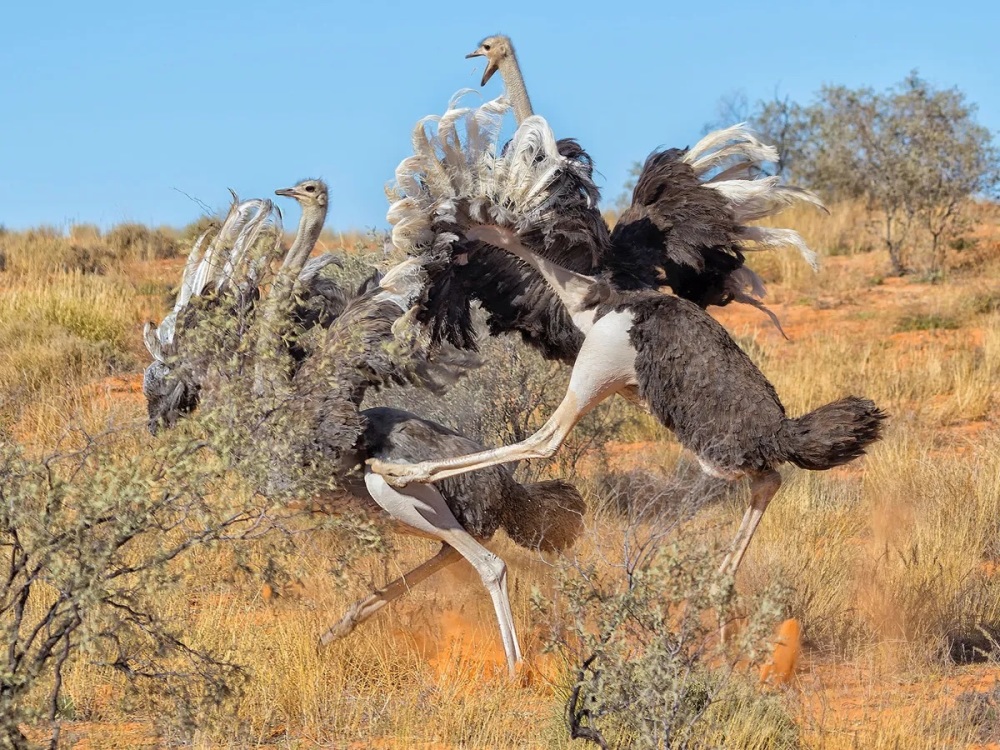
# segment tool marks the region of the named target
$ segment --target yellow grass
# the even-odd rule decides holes
[[[1000,299],[997,265],[951,274],[943,284],[884,279],[887,262],[860,229],[861,208],[845,205],[826,218],[800,211],[790,219],[828,257],[816,276],[791,252],[753,259],[772,287],[772,299],[791,339],[788,343],[755,311],[725,309],[717,315],[772,380],[792,415],[850,393],[871,396],[893,416],[885,439],[861,462],[825,474],[786,469],[784,485],[765,517],[737,583],[744,592],[755,592],[780,579],[791,589],[788,612],[802,624],[804,648],[797,677],[779,693],[781,704],[797,719],[807,746],[819,748],[937,748],[971,741],[971,729],[942,722],[958,691],[989,688],[987,667],[954,667],[940,656],[948,631],[1000,622],[1000,392],[1000,314],[990,301]],[[199,552],[161,602],[162,609],[196,644],[213,646],[249,669],[250,681],[223,721],[224,732],[208,732],[195,743],[205,747],[571,747],[562,719],[569,675],[556,656],[541,652],[541,635],[531,617],[531,592],[554,592],[551,566],[499,537],[490,546],[511,565],[511,597],[528,664],[517,682],[506,680],[491,604],[469,567],[458,564],[388,608],[341,643],[320,651],[315,640],[352,601],[435,552],[430,543],[402,538],[388,562],[374,555],[350,572],[330,570],[332,536],[317,531],[298,551],[293,581],[269,581],[265,574],[272,549],[251,544],[240,567],[228,552]],[[0,415],[19,438],[40,446],[52,441],[72,421],[96,425],[144,419],[142,399],[104,380],[111,374],[134,379],[145,363],[138,332],[144,318],[163,315],[179,262],[115,258],[101,277],[36,258],[37,253],[61,257],[60,238],[43,231],[4,237],[9,269],[0,273],[0,389],[20,394],[18,407]],[[75,729],[97,746],[148,741],[151,723],[141,703],[127,702],[121,677],[84,659],[75,663],[65,679]],[[574,552],[585,559],[619,543],[621,519],[610,512],[588,518],[591,531]],[[703,510],[697,527],[728,540],[744,508],[745,493]],[[652,468],[677,456],[674,448],[647,445],[615,453],[615,462]],[[729,746],[751,746],[757,727],[739,725],[753,713],[736,711],[723,730]],[[986,211],[979,247],[997,242]],[[121,450],[142,450],[148,438],[136,438]],[[83,227],[75,241],[95,241]]]

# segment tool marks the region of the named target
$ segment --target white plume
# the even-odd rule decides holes
[[[779,176],[767,176],[764,165],[777,162],[780,155],[774,147],[763,143],[743,122],[708,134],[685,154],[682,160],[690,165],[707,187],[715,190],[724,196],[737,222],[743,224],[742,233],[746,239],[757,244],[760,248],[795,247],[814,269],[818,269],[818,257],[794,230],[744,226],[748,222],[753,222],[776,214],[794,203],[808,203],[826,210],[819,198],[809,191],[781,183]]]
[[[222,225],[210,242],[211,228],[198,237],[186,261],[178,294],[173,309],[157,327],[147,322],[143,334],[145,346],[155,360],[162,361],[173,352],[177,319],[188,306],[193,298],[202,295],[210,288],[220,294],[232,283],[244,291],[259,282],[260,273],[270,260],[273,252],[279,248],[282,228],[280,214],[268,199],[254,199],[240,202],[234,193],[233,201]],[[266,226],[274,231],[274,245],[252,258],[251,253]]]
[[[496,224],[520,231],[526,231],[541,224],[569,194],[560,189],[559,176],[571,170],[579,176],[580,164],[560,156],[555,138],[546,121],[538,116],[529,117],[520,125],[501,157],[498,144],[503,115],[510,109],[510,102],[503,96],[475,108],[458,107],[459,100],[468,92],[463,91],[451,99],[449,109],[443,115],[427,117],[418,122],[412,137],[414,153],[402,161],[396,169],[394,186],[388,192],[394,199],[387,213],[388,220],[393,226],[391,243],[405,252],[417,254],[438,242],[454,241],[458,237],[435,228],[442,222],[455,225],[482,223]],[[578,187],[570,198],[579,201],[580,193]]]

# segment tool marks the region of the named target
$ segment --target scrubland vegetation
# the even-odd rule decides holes
[[[821,474],[789,469],[734,585],[713,575],[747,501],[745,490],[704,481],[667,433],[625,401],[612,402],[587,419],[557,458],[517,469],[526,476],[565,476],[577,483],[590,503],[585,537],[561,560],[528,553],[500,536],[490,544],[511,565],[511,596],[527,662],[517,681],[508,680],[488,597],[464,563],[437,575],[343,641],[321,651],[315,641],[352,601],[431,554],[433,546],[360,523],[346,526],[310,507],[273,507],[242,478],[223,471],[197,420],[154,439],[147,433],[139,380],[144,361],[141,322],[163,316],[183,262],[184,233],[125,226],[103,235],[93,228],[0,233],[0,551],[0,624],[6,655],[0,666],[0,711],[6,743],[47,742],[56,724],[59,744],[116,747],[188,742],[200,747],[570,747],[571,733],[616,747],[949,747],[997,741],[996,637],[1000,631],[1000,401],[1000,208],[971,202],[964,232],[951,239],[939,273],[895,277],[863,204],[844,200],[826,217],[805,211],[781,217],[825,256],[817,275],[789,252],[753,258],[790,340],[753,309],[715,312],[773,382],[793,415],[850,392],[870,396],[893,416],[886,438],[862,462]],[[539,424],[562,394],[566,373],[502,339],[483,349],[489,364],[443,398],[395,389],[377,396],[495,444],[521,438]],[[789,681],[758,681],[779,621],[790,616],[801,624],[803,652]],[[345,278],[382,259],[362,238],[330,238],[324,243],[349,247]],[[729,618],[740,636],[724,651],[717,647],[718,615]]]

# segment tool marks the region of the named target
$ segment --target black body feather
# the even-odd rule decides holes
[[[801,417],[789,419],[773,386],[720,324],[691,301],[650,292],[619,292],[604,285],[604,291],[593,294],[598,318],[610,312],[627,310],[634,319],[628,336],[636,352],[635,366],[640,395],[656,417],[714,471],[727,476],[764,473],[788,461],[815,471],[835,467],[863,454],[866,447],[879,438],[885,415],[870,401],[851,397],[828,405]]]
[[[458,242],[452,249],[452,261],[432,277],[427,302],[419,319],[427,326],[437,341],[445,341],[459,348],[476,349],[476,339],[471,313],[471,302],[478,301],[487,315],[487,325],[492,336],[519,331],[524,342],[536,349],[547,359],[555,359],[570,364],[575,360],[584,337],[574,325],[564,306],[542,277],[514,256],[484,243]],[[610,233],[596,206],[600,196],[590,180],[593,168],[591,158],[574,139],[560,139],[558,146],[561,155],[576,162],[584,179],[568,169],[561,179],[571,184],[558,190],[578,197],[549,217],[546,223],[525,233],[523,240],[545,257],[572,271],[584,274],[595,274],[610,246]],[[456,227],[438,227],[439,232],[453,230],[460,236],[461,229]]]
[[[368,512],[379,510],[366,487],[362,468],[368,457],[400,462],[442,459],[483,450],[482,446],[446,427],[401,410],[386,407],[359,410],[367,389],[408,382],[433,389],[444,388],[451,379],[474,364],[462,352],[437,351],[433,361],[422,351],[397,349],[392,326],[403,313],[393,301],[378,301],[380,274],[375,273],[349,298],[333,280],[317,278],[306,284],[290,316],[297,339],[309,327],[327,328],[311,351],[299,347],[293,338],[288,354],[293,359],[291,381],[295,398],[285,408],[294,410],[297,424],[309,423],[310,444],[299,447],[303,460],[324,465]],[[560,481],[521,485],[506,466],[497,466],[443,481],[438,486],[454,516],[471,535],[486,540],[502,527],[521,547],[558,551],[571,545],[581,530],[586,503],[573,485]],[[202,389],[212,385],[193,375],[182,348],[169,376],[158,373],[167,366],[155,362],[146,375],[152,386],[145,390],[152,426],[169,426],[198,407]],[[187,311],[180,329],[197,325],[200,312],[215,307],[215,299],[200,300]],[[274,488],[281,488],[286,478],[276,469],[271,477]],[[243,315],[248,314],[259,296],[238,305]],[[199,362],[199,373],[211,364]]]
[[[681,161],[684,150],[671,149],[655,152],[647,158],[633,191],[632,202],[619,218],[611,235],[612,250],[607,256],[605,267],[616,287],[628,290],[669,286],[675,294],[702,307],[727,304],[733,299],[727,289],[728,278],[745,263],[739,240],[740,227],[733,217],[725,199],[719,192],[705,187],[689,165]]]

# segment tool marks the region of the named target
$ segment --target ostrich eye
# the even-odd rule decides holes
[[[491,46],[487,44],[482,46],[485,51],[489,51],[491,48]]]
[[[306,192],[314,192],[315,190],[315,186],[311,185],[309,185],[305,187]]]

